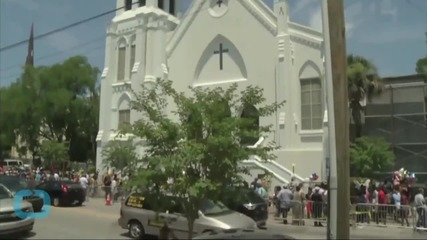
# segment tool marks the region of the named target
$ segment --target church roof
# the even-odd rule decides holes
[[[193,1],[178,25],[173,32],[169,35],[167,47],[167,55],[170,56],[193,22],[200,11],[201,11],[208,0],[200,0],[196,1]],[[234,1],[238,1],[273,35],[277,35],[277,17],[273,11],[261,0],[232,0]],[[309,45],[312,45],[319,48],[323,40],[322,33],[306,26],[291,22],[288,23],[290,27],[289,32],[294,39],[302,41]]]

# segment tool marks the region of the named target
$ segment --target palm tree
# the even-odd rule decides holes
[[[367,101],[373,96],[377,94],[381,93],[383,86],[376,67],[373,63],[363,57],[350,54],[347,57],[347,69],[348,87],[349,105],[351,113],[352,118],[354,123],[354,132],[355,138],[361,137],[362,133],[362,113]]]

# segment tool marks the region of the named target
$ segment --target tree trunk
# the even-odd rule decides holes
[[[354,127],[355,139],[360,138],[362,135],[362,117],[361,113],[362,109],[358,100],[352,100],[351,105],[351,112],[354,124]]]
[[[188,221],[188,239],[193,239],[194,222],[195,220],[190,218],[186,221]]]

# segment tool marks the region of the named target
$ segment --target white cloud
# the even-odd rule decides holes
[[[48,44],[60,51],[64,51],[68,50],[74,46],[76,46],[79,42],[78,38],[74,35],[68,32],[64,31],[63,32],[59,32],[47,38],[47,40]]]

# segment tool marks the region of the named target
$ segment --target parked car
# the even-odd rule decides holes
[[[5,186],[11,191],[13,195],[19,191],[23,190],[28,189],[27,182],[19,177],[18,176],[14,176],[0,175],[0,182]],[[41,212],[43,207],[44,201],[43,203],[43,198],[42,198],[38,196],[26,196],[28,197],[24,197],[24,199],[32,204],[34,212]]]
[[[224,240],[231,239],[268,239],[287,240],[296,239],[288,235],[271,233],[266,231],[250,229],[232,229],[230,230],[226,230],[219,232],[212,232],[201,235],[194,238],[192,239],[220,239]]]
[[[83,188],[79,183],[68,181],[60,180],[62,181],[47,181],[40,184],[35,188],[47,192],[51,200],[51,204],[55,206],[66,205],[71,205],[75,203],[78,205],[82,205],[85,200],[86,196],[85,192]]]
[[[158,210],[160,219],[157,219],[153,206],[158,206],[157,201],[144,198],[143,194],[133,193],[122,203],[118,224],[124,229],[128,229],[129,235],[133,238],[140,239],[148,235],[159,236],[159,230],[167,223],[168,227],[171,231],[170,233],[173,239],[188,239],[188,228],[187,219],[183,214],[183,200],[172,196],[166,197],[163,201],[168,202],[170,207],[165,208],[164,211]],[[240,228],[244,229],[249,228],[256,228],[256,223],[250,218],[244,215],[229,209],[220,202],[216,203],[205,199],[199,212],[199,216],[194,223],[194,235],[198,235],[207,232],[226,229]]]
[[[226,194],[222,197],[222,201],[228,208],[246,215],[254,220],[259,228],[265,228],[268,217],[268,203],[261,197],[255,192],[251,189],[243,188],[235,188],[230,194]]]
[[[10,238],[11,235],[16,234],[20,234],[25,235],[29,234],[32,230],[35,222],[34,218],[25,218],[23,219],[16,216],[13,201],[13,195],[11,191],[7,187],[0,183],[0,239],[6,238]],[[33,209],[31,203],[23,201],[21,207],[23,212],[33,212]]]

